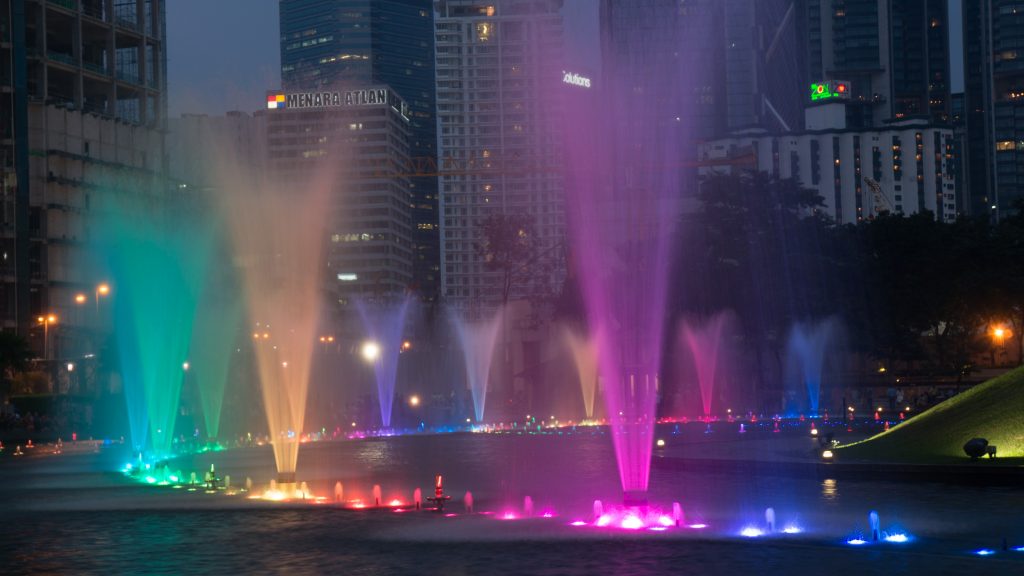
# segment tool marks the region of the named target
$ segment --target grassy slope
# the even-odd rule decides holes
[[[842,447],[837,455],[844,460],[864,460],[915,463],[963,463],[968,461],[962,447],[965,442],[974,437],[982,437],[998,447],[997,460],[1005,464],[1024,464],[1024,366],[973,388],[933,407],[900,425],[866,440]]]

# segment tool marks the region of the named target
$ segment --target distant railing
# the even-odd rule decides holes
[[[73,55],[63,53],[55,51],[47,51],[47,57],[51,60],[53,60],[71,65],[75,65],[75,60]]]
[[[64,7],[70,10],[75,11],[77,10],[77,0],[48,0],[49,3]]]
[[[107,66],[104,64],[99,64],[87,61],[83,61],[82,66],[87,70],[106,76],[108,76],[109,72]]]

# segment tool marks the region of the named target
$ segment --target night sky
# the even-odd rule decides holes
[[[230,110],[254,111],[260,108],[266,90],[278,88],[280,84],[278,0],[173,0],[167,3],[169,112],[172,118],[184,113],[202,113],[217,115]],[[567,37],[592,40],[596,37],[596,0],[567,0]],[[598,65],[596,44],[584,41],[570,57],[586,68],[595,69]],[[963,69],[958,57],[952,59],[952,88],[955,93],[963,89]],[[951,22],[951,54],[960,54],[962,43],[959,20]],[[961,0],[949,0],[951,15],[959,14]]]
[[[230,110],[253,111],[261,107],[266,91],[280,86],[280,70],[278,12],[278,0],[172,0],[167,3],[169,116],[176,117],[183,113],[202,113],[218,115]]]

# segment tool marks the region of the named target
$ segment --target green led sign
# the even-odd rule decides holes
[[[828,81],[830,82],[814,83],[811,84],[811,101],[817,101],[835,99],[850,99],[850,86],[848,82],[840,81]]]

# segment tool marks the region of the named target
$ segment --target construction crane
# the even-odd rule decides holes
[[[880,183],[872,178],[866,176],[862,178],[864,182],[872,192],[873,196],[873,211],[874,215],[879,215],[882,211],[895,212],[894,207],[882,190]]]

